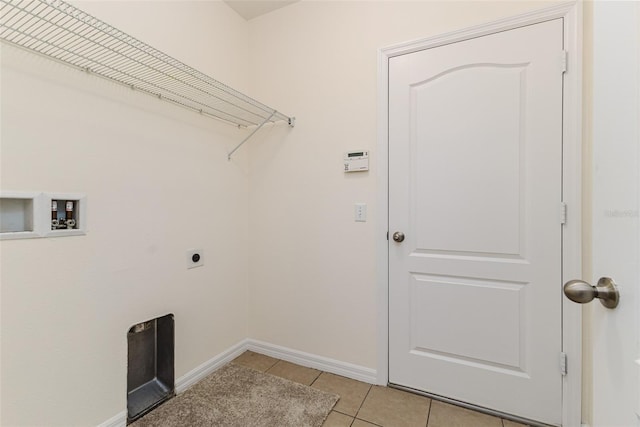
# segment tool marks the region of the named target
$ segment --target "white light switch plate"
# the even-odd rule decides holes
[[[363,203],[356,203],[355,206],[355,221],[358,222],[366,222],[367,216],[367,205]]]

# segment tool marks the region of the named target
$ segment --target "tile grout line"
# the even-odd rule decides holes
[[[355,418],[355,415],[351,415],[344,412],[342,412],[339,410],[337,410],[333,409],[332,412],[336,412],[343,415],[353,418]]]
[[[373,423],[373,422],[358,418],[353,418],[352,425],[354,424],[356,420],[365,422],[373,426],[380,427],[385,427],[379,424]]]
[[[325,371],[317,370],[318,374],[308,386],[308,387],[312,387],[312,386]],[[278,363],[282,362],[282,359],[276,359],[276,362],[270,367],[265,371],[266,373],[275,367]],[[352,421],[349,426],[350,427],[355,421],[355,417],[353,417]],[[329,413],[334,412],[333,408],[332,408]],[[335,411],[336,412],[340,413],[341,412]],[[349,415],[345,414],[343,414],[347,416]],[[314,368],[310,368],[308,369],[312,369]],[[326,423],[326,418],[325,421]]]
[[[370,385],[368,390],[364,398],[360,404],[354,416],[354,420],[357,418],[360,411],[365,402],[374,386],[372,385]],[[362,420],[368,422],[370,421],[364,420]]]
[[[353,427],[357,419],[361,421],[377,427],[385,427],[381,425],[358,417],[361,410],[374,387],[377,386],[369,384],[367,392],[356,410],[355,415],[351,415],[332,408],[330,412],[335,412],[345,416],[351,418],[351,422],[348,427]],[[319,372],[307,387],[312,387],[323,374],[334,375],[325,371],[319,370],[312,368],[304,367],[315,371]],[[433,407],[433,399],[429,399],[429,407],[427,411],[427,418],[425,427],[429,427],[430,418]],[[268,373],[281,362],[286,362],[281,359],[273,358],[276,361],[263,372]],[[500,427],[507,427],[505,419],[498,417],[494,417],[500,419]],[[236,363],[235,359],[228,363]],[[260,353],[254,353],[258,355]],[[236,359],[240,357],[239,355]]]
[[[317,380],[322,374],[325,371],[319,371],[318,369],[318,374],[312,381],[309,385],[310,388]],[[310,368],[308,369],[312,369],[314,368]]]
[[[311,383],[308,384],[296,381],[294,381],[290,379],[289,380],[306,386],[311,387],[322,374],[325,372],[314,368],[310,368],[305,366],[295,364],[281,359],[277,359],[276,363],[272,366],[266,371],[264,372],[268,373],[280,363],[282,362],[284,363],[288,363],[292,365],[313,371],[317,372],[317,375],[312,379]],[[282,378],[288,379],[289,378],[281,377]]]
[[[319,372],[313,380],[313,382],[312,380],[310,385],[309,383],[309,387],[310,387],[314,384],[319,377],[320,379],[320,375],[322,375],[322,371],[317,371]]]
[[[281,360],[280,359],[276,359],[276,361],[271,367],[267,368],[268,369],[264,372],[267,373],[272,369],[279,363],[280,363]]]
[[[318,374],[308,386],[308,387],[312,387],[313,385],[323,373],[327,373],[325,371],[317,370]],[[276,362],[270,367],[265,371],[266,373],[275,367],[278,363],[282,362],[282,359],[276,359]],[[350,427],[354,423],[356,419],[354,415],[349,426]],[[338,411],[333,411],[333,407],[329,413],[333,412],[342,413]],[[351,417],[351,416],[347,414],[342,414],[345,415]],[[312,369],[314,368],[310,368],[308,369]],[[368,397],[368,393],[367,391],[367,395]],[[365,398],[366,400],[366,395]],[[364,398],[363,401],[364,403]],[[359,412],[359,407],[358,410]]]
[[[432,409],[433,401],[433,399],[429,398],[429,407],[427,413],[427,419],[425,427],[428,427],[429,423],[430,414]]]
[[[309,386],[313,386],[318,379],[324,372],[325,371],[319,371],[320,373],[312,382]]]
[[[276,359],[276,362],[265,371],[266,372],[267,372],[277,365],[281,360],[280,359]]]
[[[350,424],[349,423],[349,427],[353,426],[352,425],[355,421],[355,415],[353,418],[351,415],[345,414],[332,408],[330,412],[335,412],[352,418],[352,420]],[[315,382],[319,379],[321,375],[327,372],[323,371],[319,371],[319,373],[309,386],[310,387],[312,387]],[[342,398],[340,395],[339,399]]]

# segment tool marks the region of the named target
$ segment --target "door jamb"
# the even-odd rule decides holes
[[[377,211],[380,217],[376,227],[377,301],[377,329],[378,343],[377,384],[387,385],[389,377],[388,353],[389,337],[388,294],[389,290],[388,215],[388,149],[389,145],[388,126],[388,80],[389,58],[401,55],[559,18],[563,19],[564,41],[564,50],[568,52],[567,67],[563,82],[563,200],[567,207],[567,218],[563,229],[562,256],[562,282],[581,277],[582,273],[582,24],[582,4],[578,1],[572,1],[547,8],[421,40],[407,42],[380,49],[378,53],[378,169],[378,196]],[[567,354],[568,373],[563,378],[563,404],[562,425],[567,426],[581,425],[582,395],[582,311],[580,305],[571,302],[562,295],[560,288],[557,296],[562,299],[562,351]]]

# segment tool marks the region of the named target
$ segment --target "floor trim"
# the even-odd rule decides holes
[[[248,344],[249,340],[244,339],[221,353],[206,361],[202,364],[188,372],[176,380],[175,385],[176,394],[180,394],[207,376],[234,359],[248,349]],[[127,415],[126,409],[110,419],[98,425],[98,427],[126,427]]]
[[[247,350],[300,365],[347,377],[356,380],[372,384],[376,383],[377,374],[376,370],[292,349],[253,339],[244,339],[190,371],[176,380],[175,388],[178,395],[240,355]],[[108,420],[98,425],[98,427],[126,427],[126,409]]]
[[[228,349],[210,359],[176,380],[175,388],[178,395],[186,390],[215,371],[237,357],[245,351],[247,350],[247,345],[249,340],[245,339],[234,345]]]
[[[126,426],[126,417],[127,413],[126,410],[124,410],[111,418],[108,420],[98,425],[98,427],[122,427]]]
[[[328,358],[272,344],[256,340],[248,339],[248,350],[265,355],[283,360],[300,365],[339,375],[371,384],[376,384],[377,376],[377,370]]]

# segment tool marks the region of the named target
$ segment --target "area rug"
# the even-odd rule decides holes
[[[320,427],[340,396],[316,389],[236,364],[227,364],[186,391],[163,404],[130,425],[132,427],[202,427],[206,426],[245,427]]]

